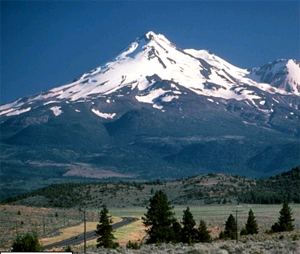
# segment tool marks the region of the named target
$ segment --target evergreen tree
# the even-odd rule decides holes
[[[210,235],[210,231],[207,230],[207,228],[206,223],[202,220],[200,220],[200,223],[198,229],[197,236],[198,236],[196,241],[199,242],[211,242],[211,240],[212,240]]]
[[[191,244],[195,243],[196,238],[197,234],[197,230],[194,228],[196,224],[196,223],[190,210],[188,206],[187,209],[182,212],[184,213],[183,216],[182,221],[181,223],[183,224],[182,233],[182,242],[184,243]]]
[[[97,229],[95,232],[97,236],[97,248],[101,247],[108,248],[115,248],[119,245],[114,241],[115,238],[112,232],[113,230],[111,225],[113,222],[110,215],[109,216],[109,212],[106,206],[104,205],[100,213],[100,217],[99,224],[97,224]]]
[[[271,230],[274,232],[293,231],[294,227],[293,223],[294,219],[292,217],[292,210],[289,206],[287,201],[284,201],[283,204],[282,208],[280,211],[280,215],[277,222],[273,225],[272,226]]]
[[[176,221],[174,217],[174,213],[172,211],[173,207],[171,207],[170,203],[167,198],[166,194],[161,190],[155,192],[154,196],[150,198],[149,203],[151,204],[147,208],[147,212],[142,218],[143,223],[145,227],[147,227],[146,231],[149,237],[146,243],[157,243],[170,242],[174,240],[175,233],[173,229],[173,225]]]
[[[12,245],[12,252],[38,252],[42,251],[42,247],[39,241],[38,236],[36,232],[31,232],[33,233],[27,233],[23,236],[17,235],[17,236]]]
[[[227,220],[225,225],[225,229],[224,234],[225,238],[228,238],[232,239],[232,240],[237,238],[236,231],[236,225],[237,227],[236,221],[233,215],[231,213]]]
[[[246,227],[241,230],[241,235],[245,235],[252,234],[250,235],[257,234],[258,232],[258,227],[257,222],[253,213],[252,209],[251,208],[248,214],[247,224],[246,222],[245,226]]]
[[[174,221],[172,225],[172,229],[173,235],[171,238],[173,243],[177,243],[181,242],[182,234],[182,229],[181,225],[178,221]]]

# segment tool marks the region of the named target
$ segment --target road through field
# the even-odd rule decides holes
[[[60,247],[76,245],[84,242],[84,234],[80,234],[80,235],[72,237],[68,239],[62,241],[47,245],[43,246],[44,249],[51,249],[56,247]],[[122,221],[116,223],[112,225],[113,230],[115,230],[121,227],[125,226],[134,222],[138,219],[130,217],[122,217]],[[86,241],[88,241],[96,238],[95,231],[90,231],[86,233]]]

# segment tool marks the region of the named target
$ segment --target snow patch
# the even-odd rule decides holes
[[[265,105],[265,101],[263,100],[258,103],[261,105]]]
[[[11,112],[6,114],[6,116],[9,116],[18,115],[22,114],[31,110],[31,107],[28,107],[28,108],[17,110],[15,110]]]
[[[174,99],[179,99],[179,96],[176,96],[168,95],[163,98],[162,99],[163,102],[169,102],[173,100]]]
[[[14,108],[9,108],[11,109],[4,110],[0,112],[0,115],[2,115],[6,114],[15,110]]]
[[[153,104],[153,108],[156,108],[161,110],[162,108],[163,110],[163,106],[161,105]]]
[[[107,113],[103,113],[96,109],[92,109],[92,112],[98,116],[103,117],[101,118],[109,119],[107,118],[112,119],[116,116],[116,113],[111,113],[113,114]]]
[[[156,90],[151,91],[148,95],[138,95],[134,97],[140,102],[149,103],[153,103],[154,99],[155,99],[163,95],[168,92],[170,91],[166,91],[162,89],[158,89]]]
[[[46,102],[42,105],[46,105],[55,103],[59,103],[59,101],[49,101],[47,102]]]
[[[51,107],[50,110],[52,110],[54,115],[57,116],[58,116],[64,112],[62,111],[60,106],[53,106],[55,107]]]

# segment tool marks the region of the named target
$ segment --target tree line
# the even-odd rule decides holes
[[[173,243],[180,243],[192,244],[202,242],[211,242],[212,238],[205,222],[200,220],[198,228],[189,207],[184,210],[182,219],[179,223],[175,218],[175,214],[166,194],[161,190],[155,192],[149,201],[149,205],[146,212],[142,218],[143,225],[145,226],[147,235],[145,243],[148,244]],[[104,205],[100,213],[100,217],[95,232],[97,239],[97,247],[111,248],[115,248],[119,246],[113,234],[112,223],[112,218],[107,207]],[[284,201],[280,211],[278,221],[272,225],[268,233],[288,231],[293,231],[294,227],[292,214],[292,210],[289,206],[288,202]],[[11,252],[25,251],[41,251],[42,248],[38,240],[37,234],[34,231],[33,235],[28,233],[22,237],[18,235],[13,243]],[[236,219],[231,213],[225,223],[225,230],[220,232],[219,239],[237,239],[238,235]],[[250,208],[247,221],[245,225],[240,231],[240,235],[258,234],[258,227],[256,219],[252,210]],[[138,249],[141,244],[128,241],[127,248]],[[70,252],[70,247],[67,248]]]

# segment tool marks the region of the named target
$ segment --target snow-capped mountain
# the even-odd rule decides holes
[[[300,63],[295,60],[289,59],[291,60],[279,59],[279,60],[269,63],[259,68],[253,68],[251,71],[252,77],[255,81],[260,82],[267,83],[274,87],[281,89],[289,93],[297,94],[299,97],[300,93]]]
[[[261,67],[246,69],[238,68],[207,50],[181,49],[174,45],[163,35],[149,32],[134,41],[112,60],[94,69],[83,74],[68,84],[28,97],[21,98],[11,103],[0,106],[1,136],[3,175],[15,166],[40,171],[42,166],[65,176],[103,177],[108,171],[110,176],[139,178],[143,179],[180,177],[198,173],[219,171],[249,175],[259,176],[290,169],[300,163],[300,148],[299,144],[300,128],[300,63],[295,60],[278,60]]]
[[[234,66],[217,56],[205,50],[195,50],[191,49],[181,50],[174,45],[162,35],[149,32],[143,36],[138,38],[124,50],[113,60],[82,75],[69,84],[49,90],[45,93],[41,93],[27,99],[21,99],[15,102],[0,107],[0,114],[8,116],[28,112],[34,103],[42,101],[45,105],[63,101],[70,102],[92,101],[97,98],[109,98],[112,94],[120,93],[119,97],[127,95],[120,91],[126,89],[136,92],[135,99],[142,103],[150,103],[155,108],[163,109],[163,103],[178,99],[182,94],[182,87],[196,94],[214,98],[245,100],[259,108],[265,100],[262,92],[267,92],[271,94],[300,95],[300,64],[294,60],[279,60],[261,67],[250,70],[242,69]],[[156,82],[169,81],[169,87],[157,87]],[[102,113],[106,115],[112,117],[111,113]],[[60,111],[56,110],[54,114],[58,115]]]

